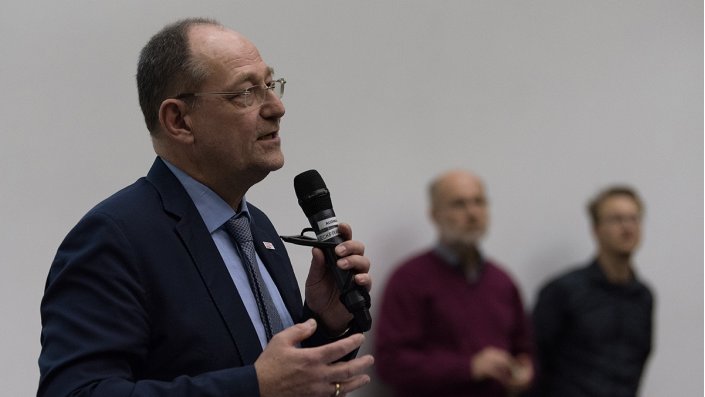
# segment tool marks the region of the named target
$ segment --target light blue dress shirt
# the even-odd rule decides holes
[[[242,300],[257,333],[263,349],[267,345],[266,335],[254,295],[250,286],[247,274],[240,259],[239,250],[227,233],[224,228],[224,223],[237,214],[221,197],[209,188],[197,181],[175,166],[167,161],[162,159],[167,166],[182,184],[197,208],[222,258],[235,285],[236,291]],[[293,321],[274,282],[259,256],[257,255],[258,266],[264,282],[269,291],[275,306],[280,316],[284,328],[292,326]],[[240,206],[240,213],[244,213],[252,223],[253,221],[249,214],[244,196]]]

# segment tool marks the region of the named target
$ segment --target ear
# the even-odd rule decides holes
[[[598,240],[599,234],[598,230],[599,226],[597,223],[592,223],[591,221],[590,228],[591,232],[594,239],[597,240]]]
[[[429,218],[434,224],[438,224],[438,211],[436,207],[434,206],[430,206],[428,209],[428,214]]]
[[[188,104],[182,100],[170,98],[163,101],[160,106],[159,113],[159,121],[167,136],[183,143],[192,143],[194,138],[191,128],[191,121],[188,112],[190,108]]]

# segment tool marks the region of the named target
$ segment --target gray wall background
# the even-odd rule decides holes
[[[29,396],[37,389],[40,322],[38,309],[48,268],[59,243],[83,213],[103,198],[144,174],[154,157],[138,106],[134,78],[137,54],[148,38],[165,24],[184,16],[212,16],[249,36],[288,82],[282,133],[287,165],[251,190],[248,197],[267,211],[282,234],[294,234],[307,224],[293,194],[292,178],[305,169],[318,168],[329,186],[339,218],[353,224],[356,238],[366,241],[376,283],[372,298],[380,297],[388,273],[402,259],[434,242],[434,231],[426,216],[425,186],[431,177],[451,167],[474,169],[488,181],[493,223],[483,248],[504,264],[519,282],[529,308],[541,283],[552,274],[590,258],[594,249],[584,208],[586,199],[606,184],[625,181],[641,190],[647,205],[644,243],[636,259],[640,275],[652,285],[657,297],[655,348],[643,382],[642,396],[703,396],[703,2],[698,0],[550,1],[203,1],[5,1],[0,7],[0,69],[2,140],[0,147],[1,224],[0,333],[0,384],[6,396]],[[291,246],[290,251],[302,283],[309,265],[309,250]],[[378,381],[355,396],[385,396],[385,387]]]

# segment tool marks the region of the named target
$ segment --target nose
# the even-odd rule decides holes
[[[285,109],[284,105],[282,101],[277,95],[272,92],[268,90],[265,97],[263,102],[260,108],[260,113],[263,118],[268,119],[276,118],[277,119],[282,117],[285,113]]]
[[[465,204],[464,208],[467,214],[471,215],[475,215],[481,208],[481,206],[477,203],[473,201],[467,201]]]

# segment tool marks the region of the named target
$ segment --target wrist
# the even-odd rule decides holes
[[[324,321],[318,314],[314,313],[313,317],[319,324],[321,328],[322,334],[326,337],[331,341],[341,339],[349,334],[351,329],[351,325],[352,319],[344,323],[335,326],[331,326]]]

